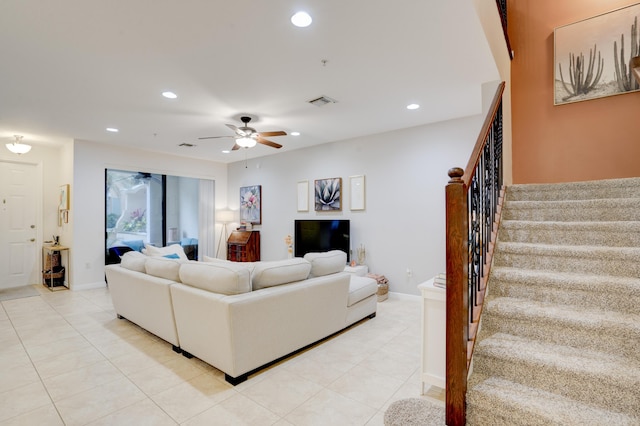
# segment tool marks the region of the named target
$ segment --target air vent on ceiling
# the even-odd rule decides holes
[[[190,147],[194,147],[196,146],[195,144],[187,143],[182,143],[177,146],[192,148]]]
[[[337,101],[328,97],[324,96],[322,96],[307,102],[311,104],[319,107],[332,103],[336,103]]]

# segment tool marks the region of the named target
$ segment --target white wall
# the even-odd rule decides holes
[[[72,201],[70,223],[73,227],[73,241],[70,245],[72,262],[71,268],[72,282],[72,289],[85,288],[104,285],[104,240],[105,236],[104,221],[104,168],[136,171],[143,170],[147,172],[214,180],[217,188],[221,188],[216,194],[216,205],[226,206],[227,166],[221,163],[162,154],[83,141],[75,141],[73,151],[73,180],[71,191]]]
[[[356,248],[363,244],[367,252],[367,263],[371,272],[385,275],[390,280],[390,291],[419,295],[416,285],[445,270],[445,222],[444,189],[448,181],[447,171],[452,167],[465,167],[478,135],[484,117],[480,115],[360,138],[272,155],[248,161],[246,169],[244,160],[228,166],[228,189],[229,207],[237,210],[239,203],[239,187],[262,184],[262,225],[255,227],[261,231],[261,260],[285,259],[287,254],[284,236],[294,234],[294,219],[337,218],[351,219],[351,244],[354,255]],[[313,180],[318,179],[342,177],[343,199],[343,210],[335,213],[322,213],[313,211]],[[366,211],[349,211],[349,176],[366,175]],[[310,212],[297,213],[297,181],[308,180],[310,184]],[[407,273],[407,269],[413,271],[410,277]],[[289,143],[296,143],[292,137]]]

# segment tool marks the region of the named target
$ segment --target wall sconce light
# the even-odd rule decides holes
[[[23,136],[18,135],[14,135],[15,141],[11,143],[6,143],[6,148],[13,153],[19,155],[27,153],[31,150],[31,146],[27,144],[21,143]]]

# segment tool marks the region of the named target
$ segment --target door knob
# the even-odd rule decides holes
[[[30,227],[31,229],[35,229],[36,226],[35,225],[31,225]]]
[[[35,242],[35,238],[32,238],[28,241],[32,242]]]

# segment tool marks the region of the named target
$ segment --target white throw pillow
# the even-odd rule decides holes
[[[274,286],[307,279],[311,268],[311,264],[303,258],[293,258],[288,260],[279,261],[257,262],[252,275],[252,286],[253,290]]]
[[[174,244],[164,247],[156,247],[145,243],[145,248],[143,251],[144,254],[151,257],[161,257],[167,255],[176,254],[181,258],[179,259],[188,260],[183,248],[180,244]]]
[[[331,274],[344,271],[347,260],[347,256],[345,252],[338,250],[333,250],[328,252],[316,253],[307,253],[303,258],[311,263],[311,268],[310,277],[317,277]]]
[[[199,262],[188,262],[181,265],[179,275],[183,284],[220,294],[231,295],[245,293],[251,291],[251,274],[249,269],[241,263],[231,262],[227,265],[223,264]]]
[[[184,262],[180,259],[171,259],[160,257],[148,257],[145,264],[146,273],[153,276],[170,280],[180,282],[179,272],[181,263]]]
[[[121,257],[121,267],[134,271],[145,273],[145,264],[148,257],[137,251],[130,251],[125,253]]]

